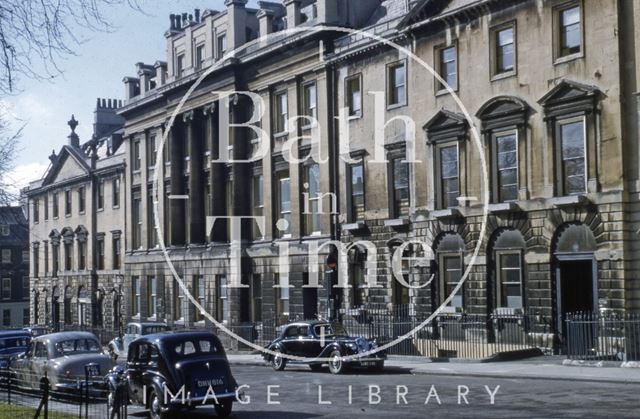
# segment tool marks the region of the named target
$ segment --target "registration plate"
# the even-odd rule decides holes
[[[89,377],[95,377],[100,376],[100,369],[99,365],[88,365],[90,366],[86,366],[86,372]]]
[[[363,366],[375,366],[376,362],[374,361],[362,361],[361,364]]]

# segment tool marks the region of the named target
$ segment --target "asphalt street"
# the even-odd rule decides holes
[[[276,372],[265,366],[233,366],[232,370],[239,384],[247,384],[246,393],[250,398],[249,404],[235,404],[233,418],[358,418],[362,417],[447,418],[638,418],[640,414],[640,385],[587,382],[574,382],[563,380],[481,378],[415,375],[403,368],[386,368],[383,373],[369,373],[362,371],[353,371],[345,375],[335,376],[326,371],[312,373],[307,367],[289,366],[282,372]],[[213,417],[212,409],[202,409],[196,413],[180,414],[180,418],[198,418]],[[494,394],[493,403],[489,392]]]

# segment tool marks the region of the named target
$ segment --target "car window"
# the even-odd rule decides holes
[[[296,326],[291,326],[286,330],[285,335],[287,337],[293,337],[297,336],[298,332],[298,327]]]
[[[206,353],[218,353],[218,349],[215,344],[214,346],[211,341],[207,340],[200,340],[198,344],[199,344],[199,348],[201,352]]]
[[[94,339],[69,339],[56,343],[56,349],[60,355],[72,355],[86,353],[101,353],[101,348],[98,342]]]
[[[305,325],[306,326],[299,326],[298,329],[298,336],[308,336],[309,332],[308,334],[309,327]]]
[[[35,346],[34,355],[34,357],[39,358],[47,358],[48,356],[47,350],[45,344],[42,342],[37,342]]]
[[[331,324],[321,324],[314,326],[314,332],[318,337],[323,335],[326,337],[341,336],[345,337],[349,335],[348,334],[342,325],[338,323]]]
[[[222,349],[217,341],[213,339],[190,339],[175,343],[172,352],[177,360],[203,355],[205,354],[210,355],[216,353],[223,353]]]
[[[24,347],[28,345],[28,338],[26,337],[9,337],[11,338],[6,338],[0,339],[0,350],[5,349],[7,349],[19,347]]]

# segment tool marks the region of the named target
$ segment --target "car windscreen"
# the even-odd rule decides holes
[[[143,333],[143,335],[159,333],[165,332],[169,330],[168,326],[163,326],[157,325],[159,326],[147,326],[143,327],[142,335]]]
[[[224,353],[222,348],[220,347],[220,343],[213,339],[205,338],[188,338],[177,342],[172,342],[169,346],[169,352],[176,361],[207,355],[212,355]]]
[[[93,339],[88,339],[82,338],[80,339],[70,339],[58,342],[56,345],[56,348],[58,355],[65,355],[65,356],[78,354],[91,353],[101,353],[102,349],[97,341]]]
[[[331,324],[319,324],[314,327],[314,331],[317,336],[334,337],[332,336],[341,337],[347,337],[348,334],[343,325],[338,323]]]
[[[26,336],[13,336],[15,337],[0,338],[0,351],[3,350],[20,347],[26,347],[29,342],[29,338]]]

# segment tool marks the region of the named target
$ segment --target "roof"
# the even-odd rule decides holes
[[[1,330],[0,333],[0,338],[12,337],[17,336],[22,336],[31,337],[31,335],[28,331],[15,329],[17,330]]]
[[[185,330],[183,331],[178,331],[164,332],[145,335],[135,340],[136,342],[140,341],[144,341],[150,343],[170,343],[180,341],[188,337],[199,337],[214,338],[218,341],[218,337],[213,333],[209,331],[201,330]]]
[[[69,332],[60,332],[44,335],[34,338],[34,340],[44,340],[49,341],[55,343],[67,340],[74,339],[92,339],[97,340],[97,337],[92,333],[88,332],[74,331]]]
[[[28,240],[28,223],[21,207],[0,207],[0,225],[9,225],[9,236],[4,236],[0,235],[0,243],[5,245],[12,244],[25,244]]]

